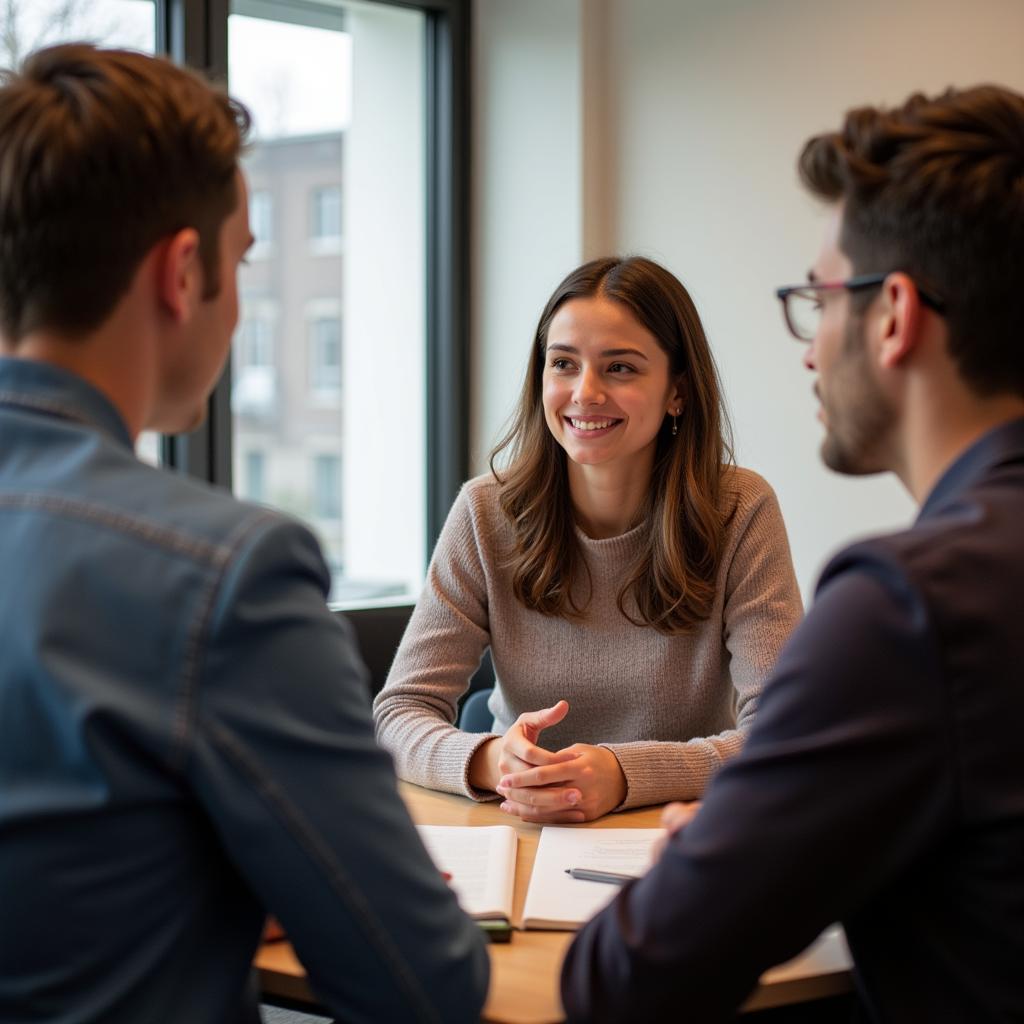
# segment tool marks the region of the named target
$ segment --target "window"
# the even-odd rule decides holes
[[[332,454],[319,454],[314,457],[314,470],[313,493],[314,501],[313,514],[320,519],[340,519],[342,514],[341,492],[342,484],[340,456]]]
[[[266,456],[261,450],[248,450],[245,456],[245,471],[244,496],[249,500],[256,502],[264,502],[266,490],[265,483]]]
[[[273,324],[269,318],[254,312],[242,319],[237,335],[236,349],[239,365],[244,368],[251,367],[268,367],[273,365]]]
[[[333,398],[341,389],[341,325],[338,318],[330,316],[320,316],[310,322],[310,360],[311,388],[316,396]]]
[[[176,469],[248,495],[257,478],[247,453],[263,453],[262,501],[308,520],[321,539],[333,577],[332,597],[356,604],[388,595],[407,600],[420,590],[428,553],[468,468],[467,436],[469,27],[470,0],[159,0],[3,0],[0,22],[14,6],[34,19],[46,9],[116,30],[104,40],[164,53],[221,81],[254,112],[255,132],[244,162],[258,243],[241,277],[242,313],[230,367],[210,399],[206,421],[190,434],[140,440],[140,447]],[[338,517],[317,516],[317,455],[336,458]],[[76,21],[65,36],[81,38],[91,34]],[[311,303],[330,298],[335,310],[310,310]]]
[[[278,310],[274,300],[249,295],[242,298],[242,315],[233,344],[233,367],[232,408],[251,433],[242,441],[262,440],[262,433],[280,414],[280,389],[275,357],[275,332]]]
[[[250,260],[267,258],[271,254],[274,237],[273,224],[273,200],[272,195],[268,190],[253,190],[250,195],[249,206],[250,228],[253,234],[254,242],[248,254]]]
[[[139,454],[247,495],[250,489],[248,451],[264,453],[264,501],[313,521],[334,574],[334,594],[356,604],[386,594],[409,598],[420,588],[427,556],[468,467],[466,371],[468,308],[469,0],[41,0],[5,0],[0,6],[0,47],[18,39],[26,48],[75,37],[163,53],[223,80],[256,114],[256,136],[246,162],[258,256],[243,274],[244,310],[231,367],[211,398],[206,423],[188,435],[139,437]],[[338,458],[340,518],[314,516],[316,471],[308,470],[315,453]],[[323,341],[313,345],[309,300],[326,296],[336,300],[337,345],[329,337],[333,327],[316,328]],[[318,378],[339,380],[330,393],[312,388],[311,346],[323,354]],[[274,304],[269,318],[254,309],[262,301]],[[383,460],[390,471],[377,483]]]
[[[17,66],[28,53],[40,47],[68,41],[85,41],[108,46],[120,46],[152,53],[155,49],[156,11],[153,0],[89,0],[85,2],[70,0],[5,0],[0,10],[0,67]]]
[[[334,572],[335,593],[367,599],[398,591],[412,597],[421,588],[427,555],[427,445],[408,442],[427,437],[427,152],[426,141],[427,19],[423,11],[385,4],[269,0],[257,5],[235,1],[229,21],[229,87],[253,112],[255,138],[244,163],[254,196],[274,196],[274,249],[266,260],[242,269],[244,326],[232,389],[234,444],[242,449],[257,443],[276,467],[265,501],[305,516],[318,535]],[[277,384],[271,413],[270,385],[251,381],[260,329],[252,308],[257,294],[275,303],[279,313],[275,338]]]
[[[156,9],[153,0],[93,0],[77,3],[66,0],[6,0],[0,8],[0,68],[16,67],[29,52],[42,46],[68,41],[88,41],[103,45],[120,46],[151,53],[155,51]],[[160,461],[160,436],[144,431],[136,440],[136,453],[142,459],[155,465]]]
[[[339,252],[341,247],[341,187],[334,185],[314,188],[311,194],[310,229],[311,248],[314,253],[329,254]]]
[[[336,186],[314,188],[312,194],[311,235],[314,239],[325,240],[340,238],[341,234],[341,188]]]

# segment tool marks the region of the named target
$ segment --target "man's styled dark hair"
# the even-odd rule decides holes
[[[944,301],[950,352],[965,382],[979,395],[1011,392],[1024,396],[1024,97],[1002,87],[987,85],[960,91],[952,89],[931,99],[917,93],[895,110],[867,107],[850,110],[841,131],[812,137],[801,154],[799,168],[804,184],[818,197],[845,204],[840,244],[857,274],[901,270]]]
[[[49,329],[75,336],[99,327],[125,292],[143,256],[161,239],[189,226],[198,230],[205,298],[218,292],[219,228],[239,200],[234,172],[250,123],[248,111],[194,74],[163,59],[129,51],[100,49],[84,44],[68,44],[41,50],[27,58],[20,71],[0,72],[0,330],[12,345],[34,330]]]

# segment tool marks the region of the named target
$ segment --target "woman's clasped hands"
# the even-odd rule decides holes
[[[493,740],[479,750],[479,763],[471,768],[471,781],[497,792],[502,798],[501,809],[526,821],[542,823],[575,823],[592,820],[609,812],[621,804],[628,792],[625,777],[613,751],[603,747],[578,743],[554,752],[538,746],[537,741],[542,730],[563,720],[569,711],[569,704],[563,700],[552,707],[520,715],[504,735]]]

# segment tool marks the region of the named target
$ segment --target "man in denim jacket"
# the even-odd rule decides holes
[[[237,318],[236,269],[250,243],[245,184],[236,162],[249,120],[240,106],[164,60],[75,44],[39,52],[0,86],[0,813],[0,1021],[253,1022],[260,1018],[247,979],[264,918],[270,910],[281,919],[323,1002],[347,1021],[467,1021],[477,1019],[488,981],[487,950],[428,859],[397,793],[389,759],[374,743],[364,676],[349,635],[324,604],[329,578],[316,541],[296,523],[135,459],[132,443],[142,429],[175,433],[195,426],[223,366]]]

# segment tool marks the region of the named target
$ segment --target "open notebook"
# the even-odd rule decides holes
[[[665,833],[662,829],[571,828],[550,826],[543,828],[525,902],[522,928],[562,930],[575,930],[615,896],[619,886],[573,879],[566,873],[569,868],[588,868],[640,876],[650,867],[654,843]],[[512,920],[517,835],[511,826],[438,826],[422,825],[417,828],[436,867],[452,876],[450,884],[463,910],[478,920]]]
[[[511,920],[514,888],[517,839],[516,831],[511,826],[442,826],[418,825],[417,829],[431,858],[439,869],[451,875],[450,885],[462,909],[477,920]]]
[[[613,899],[620,889],[617,885],[571,878],[566,872],[572,868],[584,868],[640,877],[652,865],[654,844],[665,834],[664,829],[575,828],[547,826],[542,830],[524,907],[522,927],[532,929],[575,930]]]

